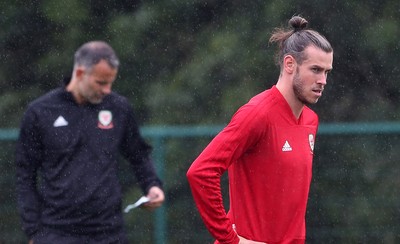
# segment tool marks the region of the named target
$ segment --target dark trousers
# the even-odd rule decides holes
[[[45,228],[47,229],[43,229],[34,235],[33,240],[33,244],[129,244],[125,233],[123,230],[120,232],[110,234],[88,235],[75,235]]]

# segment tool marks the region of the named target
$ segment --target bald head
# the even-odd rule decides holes
[[[103,41],[92,41],[84,44],[77,50],[74,56],[74,65],[75,67],[79,66],[83,66],[88,69],[91,69],[94,65],[98,64],[101,60],[105,60],[109,64],[112,69],[117,69],[119,65],[119,61],[117,56],[115,52],[110,45]]]

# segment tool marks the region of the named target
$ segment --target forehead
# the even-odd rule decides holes
[[[95,65],[94,65],[92,70],[91,75],[95,77],[107,80],[112,80],[116,77],[118,69],[117,71],[117,69],[110,66],[105,60],[101,60],[100,62]]]
[[[304,53],[306,58],[303,60],[302,64],[308,66],[313,65],[321,67],[328,70],[332,69],[333,57],[333,52],[328,53],[323,50],[312,45],[311,45],[306,48],[305,47]]]

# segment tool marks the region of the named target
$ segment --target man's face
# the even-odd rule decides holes
[[[328,72],[332,70],[333,57],[333,53],[327,53],[324,51],[311,45],[304,50],[306,59],[301,64],[297,66],[296,72],[293,78],[293,89],[296,96],[298,100],[304,104],[312,104],[316,103],[321,96],[323,91],[326,84]]]
[[[105,60],[101,60],[98,64],[94,65],[91,70],[85,70],[81,76],[79,80],[78,87],[78,91],[79,97],[82,103],[88,102],[94,104],[98,104],[102,102],[103,98],[111,92],[112,85],[116,77],[117,73],[117,69],[112,68]]]

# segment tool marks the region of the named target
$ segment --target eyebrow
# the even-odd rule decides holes
[[[333,67],[327,68],[323,68],[325,67],[315,64],[310,66],[312,67],[310,68],[316,68],[324,70],[330,71],[334,68]]]
[[[110,83],[108,81],[104,80],[96,80],[96,83],[98,83],[102,85]]]

